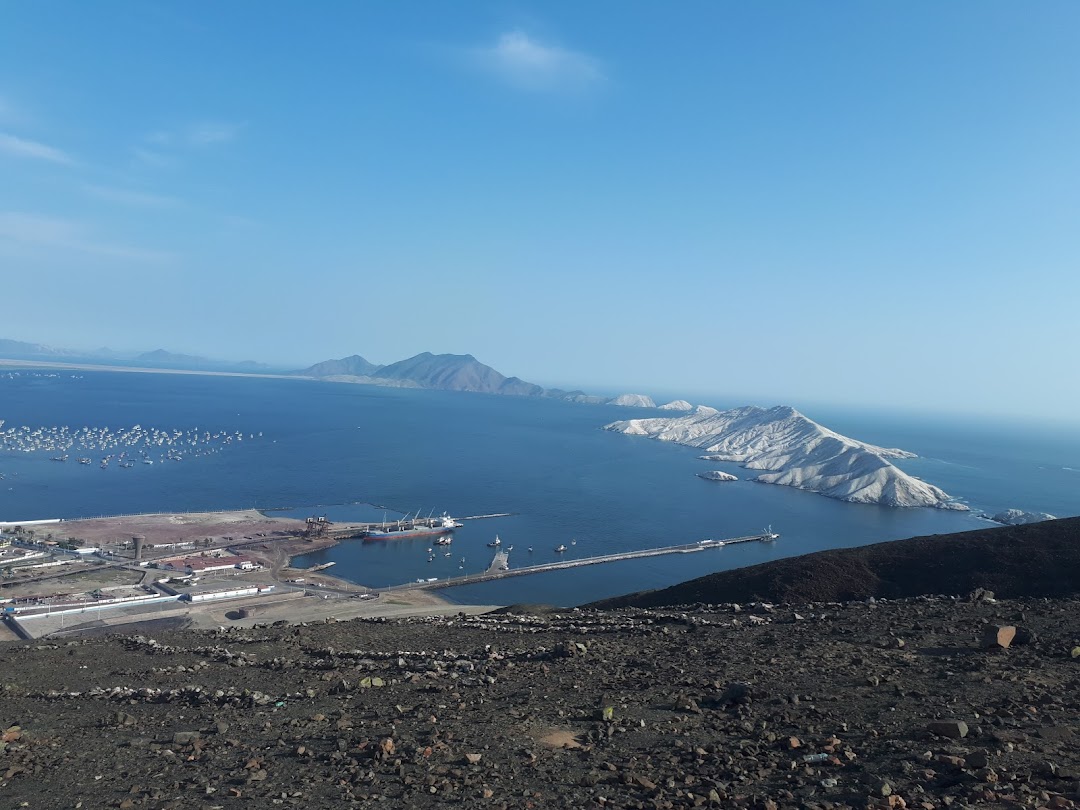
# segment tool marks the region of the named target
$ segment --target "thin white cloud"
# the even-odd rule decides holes
[[[0,94],[0,125],[12,128],[19,127],[24,127],[34,123],[32,116],[23,108],[14,101],[10,95],[4,94]]]
[[[204,148],[227,143],[236,139],[242,128],[241,124],[217,121],[204,121],[193,123],[174,131],[158,130],[145,135],[143,139],[144,146],[136,146],[133,151],[137,161],[144,165],[161,167],[175,163],[174,155],[186,150]]]
[[[219,122],[202,122],[189,127],[185,133],[187,144],[194,146],[206,146],[220,143],[224,143],[234,140],[239,133],[240,125],[231,123]]]
[[[14,157],[36,159],[66,165],[74,165],[74,159],[64,152],[51,146],[5,133],[0,133],[0,152]]]
[[[221,222],[227,226],[239,229],[252,229],[262,227],[262,223],[252,218],[241,215],[229,214],[225,214],[220,217]]]
[[[135,147],[132,151],[136,163],[147,166],[158,168],[168,167],[174,164],[174,159],[160,152],[139,147]]]
[[[471,56],[480,67],[500,79],[518,88],[535,91],[582,90],[600,85],[606,81],[605,73],[597,60],[583,53],[540,42],[521,31],[512,31],[500,35],[494,44],[471,50]]]
[[[156,208],[171,207],[181,205],[180,200],[169,196],[112,187],[95,185],[85,185],[84,192],[91,196],[101,200],[142,208]]]
[[[6,243],[68,253],[73,252],[114,259],[150,263],[161,263],[175,258],[173,254],[120,244],[104,242],[96,238],[89,226],[77,221],[14,211],[0,212],[0,247]]]

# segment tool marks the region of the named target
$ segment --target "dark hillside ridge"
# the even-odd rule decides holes
[[[307,376],[323,377],[330,376],[372,376],[383,367],[370,362],[358,354],[343,358],[320,362],[302,371],[296,373]]]
[[[371,382],[377,383],[381,381],[412,384],[423,388],[523,396],[544,396],[548,393],[540,386],[522,380],[516,377],[506,377],[493,368],[484,364],[471,355],[437,354],[424,352],[407,359],[384,366],[374,365],[358,355],[336,360],[324,361],[297,373],[305,376],[326,377],[347,375],[370,378]]]
[[[382,379],[407,380],[415,382],[423,387],[452,390],[534,396],[542,395],[543,391],[541,387],[523,381],[515,377],[508,378],[489,366],[478,361],[473,355],[435,354],[425,352],[408,359],[391,364],[380,369],[377,376]]]
[[[652,608],[677,605],[764,602],[796,604],[864,600],[870,597],[892,599],[927,595],[966,595],[978,588],[986,588],[1002,598],[1045,597],[1055,598],[1080,594],[1080,516],[1025,525],[983,529],[947,535],[926,536],[847,549],[830,550],[712,574],[663,589],[635,593],[596,602],[586,606],[604,609],[626,607]]]

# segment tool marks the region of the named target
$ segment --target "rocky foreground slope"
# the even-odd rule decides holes
[[[517,808],[852,808],[1075,807],[1080,785],[1080,660],[1072,657],[1080,632],[1080,601],[1037,599],[1005,602],[922,598],[896,602],[807,605],[796,609],[756,605],[719,605],[672,611],[573,612],[544,616],[486,616],[448,620],[370,621],[5,645],[0,709],[0,806],[7,808]],[[983,649],[987,629],[1006,624],[1020,628],[1009,648]]]

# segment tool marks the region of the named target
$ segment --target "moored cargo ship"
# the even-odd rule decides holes
[[[462,524],[445,514],[436,518],[407,518],[392,524],[388,524],[386,529],[369,529],[361,535],[365,540],[389,540],[438,535],[444,535],[452,533],[456,528],[460,528]]]

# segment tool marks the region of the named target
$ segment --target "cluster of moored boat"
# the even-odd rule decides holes
[[[503,542],[497,533],[493,541],[487,543],[487,547],[507,553],[514,549],[513,545],[504,546]],[[446,534],[441,535],[433,541],[433,546],[448,546],[452,544],[453,539],[449,529]],[[437,553],[434,547],[427,547],[428,563],[435,562]],[[557,553],[563,553],[568,550],[568,546],[564,544],[559,544],[552,549]],[[445,551],[442,556],[447,557],[453,556],[451,551]],[[465,558],[461,557],[459,568],[464,568]],[[530,553],[534,552],[535,548],[531,546],[526,549]],[[571,540],[571,545],[576,545],[577,540]]]
[[[129,428],[50,426],[33,428],[26,426],[4,428],[5,421],[0,419],[0,451],[57,453],[50,458],[57,462],[67,462],[73,454],[77,463],[88,465],[94,463],[92,453],[114,450],[118,451],[97,458],[100,468],[108,468],[111,462],[122,468],[134,467],[136,463],[151,464],[156,463],[150,453],[155,452],[157,461],[180,461],[187,457],[195,457],[219,453],[224,446],[263,437],[262,432],[246,434],[240,431],[208,431],[195,428],[185,430],[150,428],[135,425]]]
[[[58,379],[62,377],[66,377],[72,379],[84,379],[84,375],[63,375],[59,373],[51,372],[23,371],[10,371],[0,375],[0,379],[16,379],[21,377],[36,378],[53,378]]]

